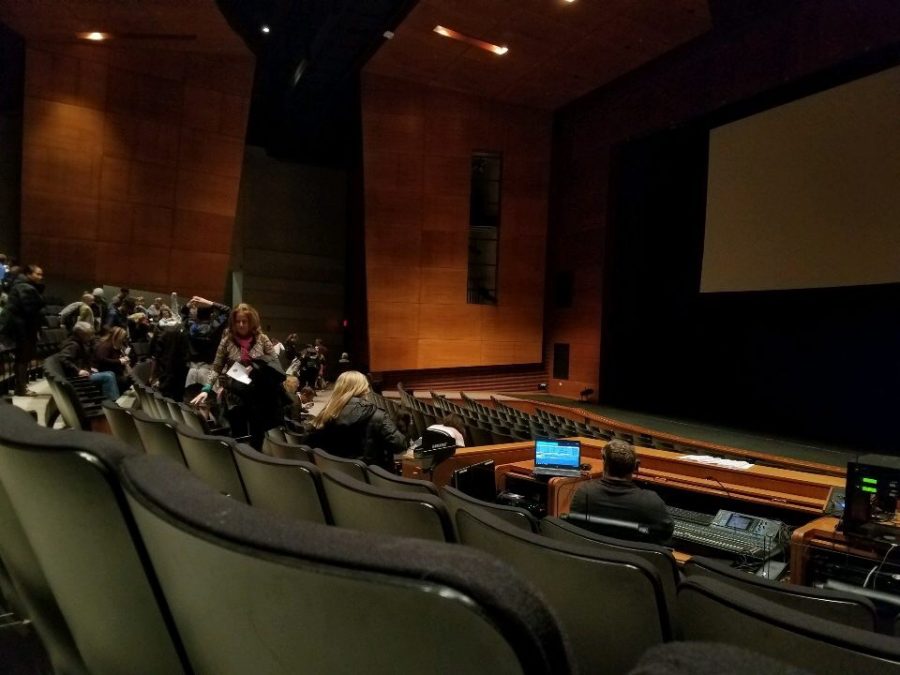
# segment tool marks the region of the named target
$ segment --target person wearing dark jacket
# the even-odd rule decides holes
[[[94,335],[93,326],[86,322],[76,322],[71,336],[62,343],[58,356],[64,370],[69,377],[85,377],[100,385],[104,398],[115,401],[120,395],[115,373],[108,370],[99,370],[93,366],[94,362],[93,357],[94,350],[93,339]]]
[[[337,379],[331,398],[313,422],[313,429],[305,440],[309,446],[321,448],[332,454],[344,457],[360,459],[369,464],[374,464],[394,472],[394,455],[406,451],[406,441],[387,414],[363,398],[369,393],[369,385],[365,376],[357,371],[347,371]]]
[[[603,475],[601,479],[583,483],[573,497],[570,509],[571,513],[579,513],[644,525],[649,528],[648,538],[656,543],[665,544],[672,537],[674,522],[661,498],[651,490],[642,489],[633,483],[633,476],[639,466],[633,446],[625,441],[617,439],[608,442],[603,450]]]
[[[23,268],[23,273],[18,276],[10,289],[0,322],[0,333],[10,337],[15,347],[15,395],[35,395],[27,389],[28,365],[35,355],[38,336],[43,320],[42,310],[46,304],[42,296],[43,288],[43,269],[31,263]]]

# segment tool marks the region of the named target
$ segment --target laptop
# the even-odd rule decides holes
[[[581,451],[580,442],[571,440],[539,439],[535,441],[535,451],[533,475],[551,477],[581,477]]]

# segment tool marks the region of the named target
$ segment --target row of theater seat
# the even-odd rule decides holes
[[[160,439],[142,433],[137,428],[148,452],[167,455],[179,461],[174,445],[180,442],[185,464],[216,489],[262,509],[294,518],[377,534],[459,542],[479,548],[507,562],[539,589],[559,618],[573,646],[576,662],[585,671],[625,672],[648,646],[706,629],[700,618],[682,610],[681,594],[699,593],[711,577],[713,586],[727,584],[730,590],[718,589],[727,597],[734,589],[787,608],[788,613],[799,611],[850,627],[859,634],[876,630],[875,609],[868,600],[840,593],[780,585],[732,570],[715,561],[698,558],[685,569],[692,583],[679,585],[679,575],[672,553],[661,547],[612,539],[588,532],[561,519],[545,518],[540,524],[524,510],[481,502],[448,487],[439,491],[432,483],[401,478],[353,460],[345,459],[279,439],[276,431],[265,440],[268,452],[292,459],[267,457],[248,447],[218,438],[199,438],[188,430],[176,428],[171,453],[150,447]],[[114,432],[120,427],[113,416],[130,414],[106,406]],[[136,411],[134,420],[144,417]]]
[[[55,431],[38,427],[24,411],[0,404],[0,554],[18,606],[31,618],[49,652],[55,672],[105,674],[342,672],[407,673],[427,671],[536,673],[573,672],[570,654],[564,637],[547,605],[526,582],[493,557],[466,548],[418,540],[369,535],[285,518],[248,506],[212,490],[172,460],[137,453],[110,436],[73,430]]]

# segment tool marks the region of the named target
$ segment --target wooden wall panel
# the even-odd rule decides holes
[[[368,312],[371,369],[380,371],[538,363],[542,360],[543,298],[552,116],[545,112],[497,103],[487,99],[367,74],[363,80],[363,125]],[[478,149],[503,153],[499,307],[467,305],[468,222],[471,155]]]
[[[99,284],[124,285],[222,298],[230,262],[231,243],[243,155],[253,69],[252,58],[207,56],[185,53],[167,53],[96,46],[35,43],[27,48],[22,177],[22,257],[45,265],[48,278]]]

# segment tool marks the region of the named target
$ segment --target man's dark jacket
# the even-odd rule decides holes
[[[630,480],[604,476],[603,478],[585,483],[577,490],[572,500],[570,511],[576,513],[583,513],[600,517],[638,523],[650,527],[650,538],[657,543],[666,543],[671,537],[674,526],[672,518],[667,511],[664,501],[653,491],[641,489]]]
[[[45,302],[37,285],[30,280],[23,274],[18,277],[10,290],[0,323],[0,333],[7,335],[17,342],[35,338],[43,322],[42,312]]]

